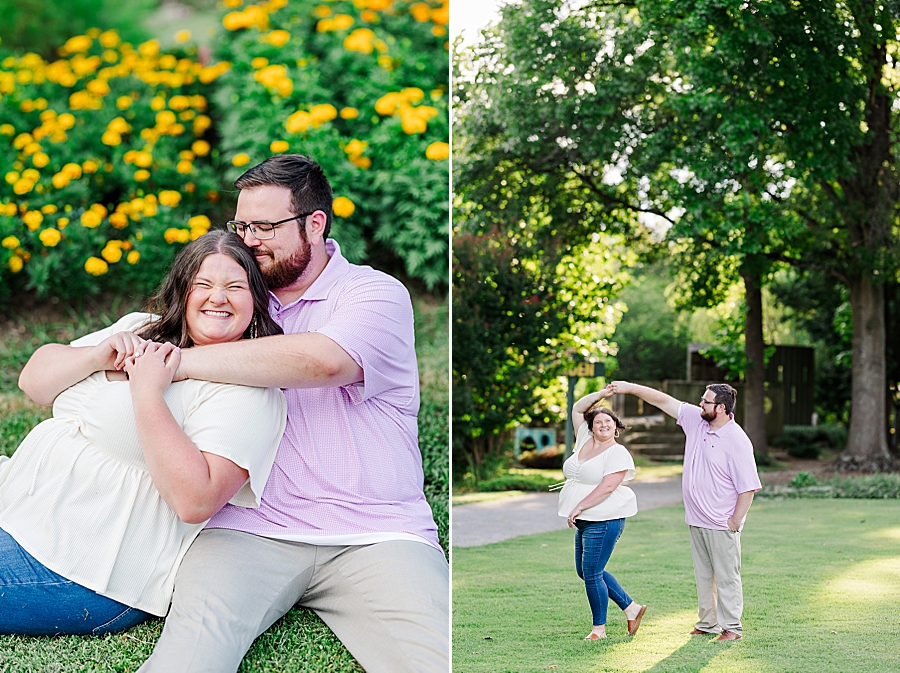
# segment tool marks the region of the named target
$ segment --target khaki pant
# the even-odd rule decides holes
[[[699,620],[695,624],[696,629],[712,633],[720,633],[726,630],[742,634],[741,618],[743,607],[742,583],[740,575],[741,561],[740,533],[690,526],[690,539],[699,601]]]
[[[447,673],[449,669],[449,568],[442,553],[429,545],[410,541],[392,541],[368,545],[335,547],[280,541],[231,530],[215,529],[203,531],[191,546],[178,571],[173,602],[161,636],[152,655],[139,670],[143,673],[229,673],[236,671],[253,640],[297,604],[315,610],[368,673],[430,672]]]

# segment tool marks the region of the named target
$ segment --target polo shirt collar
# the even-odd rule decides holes
[[[713,434],[719,436],[730,430],[735,423],[733,414],[729,414],[729,421],[722,426],[717,430],[712,430],[710,425],[708,421],[704,421],[707,425],[707,434]]]
[[[280,311],[294,306],[302,301],[312,301],[323,300],[327,298],[331,290],[340,279],[346,274],[350,264],[342,255],[339,244],[333,239],[327,239],[325,243],[326,252],[330,259],[323,270],[301,297],[285,306],[281,306],[280,301],[270,290],[270,300]]]

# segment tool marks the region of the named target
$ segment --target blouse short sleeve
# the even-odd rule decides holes
[[[259,507],[262,494],[286,425],[286,403],[282,391],[275,388],[258,388],[246,386],[205,382],[197,382],[201,389],[185,413],[184,431],[201,451],[218,455],[228,459],[249,472],[249,480],[229,502],[237,506],[254,508]]]
[[[121,318],[115,323],[101,330],[86,335],[72,341],[69,345],[76,347],[87,347],[94,346],[116,333],[127,331],[135,331],[158,317],[153,314],[142,312],[134,312],[126,315]]]
[[[609,453],[604,466],[604,476],[610,474],[623,471],[627,472],[626,473],[622,482],[634,480],[636,472],[634,462],[632,457],[628,450],[622,445],[616,444],[609,448]]]

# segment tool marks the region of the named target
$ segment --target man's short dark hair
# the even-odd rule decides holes
[[[265,186],[280,186],[290,190],[292,207],[294,214],[309,213],[320,210],[326,214],[326,225],[324,230],[323,239],[328,237],[333,217],[332,212],[333,194],[332,189],[320,165],[311,158],[298,154],[284,154],[273,156],[247,171],[235,181],[235,187],[240,190]]]
[[[706,389],[715,393],[715,405],[723,404],[725,407],[726,414],[732,414],[735,408],[737,392],[734,388],[727,384],[709,384]]]

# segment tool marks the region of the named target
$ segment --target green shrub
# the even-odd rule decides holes
[[[560,447],[548,447],[539,451],[528,450],[522,451],[517,461],[527,467],[541,469],[559,469],[562,467],[565,450],[564,446]]]
[[[506,473],[497,475],[478,484],[478,490],[484,492],[507,491],[513,490],[530,491],[545,491],[554,483],[559,480],[541,475],[523,474],[512,474]]]
[[[450,480],[449,469],[449,409],[447,404],[423,401],[418,418],[419,432],[419,445],[422,456],[425,481],[425,494],[432,509],[433,515],[438,527],[438,534],[440,542],[445,551],[449,551],[449,484]]]
[[[781,437],[772,443],[783,448],[790,455],[798,458],[817,459],[820,455],[823,449],[841,450],[846,443],[847,435],[844,427],[836,424],[824,424],[817,426],[785,426]]]
[[[322,165],[336,192],[333,235],[350,261],[402,259],[406,274],[424,281],[430,289],[448,283],[447,249],[449,233],[448,146],[448,5],[386,0],[338,0],[326,3],[270,1],[227,13],[223,19],[225,34],[218,42],[216,55],[234,65],[221,79],[215,102],[222,116],[222,154],[231,164],[224,173],[228,182],[236,178],[248,163],[257,163],[274,153],[297,152],[312,156]]]
[[[884,473],[862,476],[837,476],[821,482],[807,472],[799,472],[787,487],[766,486],[757,494],[761,498],[831,498],[854,499],[900,499],[900,474],[892,473]]]

